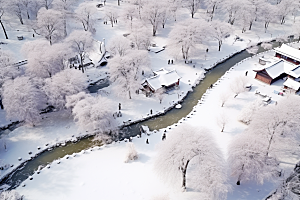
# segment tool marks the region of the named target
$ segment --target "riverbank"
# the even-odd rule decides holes
[[[237,120],[242,110],[254,101],[262,101],[262,97],[254,94],[256,90],[263,92],[272,98],[272,102],[268,106],[274,106],[276,102],[286,97],[272,93],[275,90],[279,91],[282,86],[283,81],[279,80],[274,84],[269,86],[254,79],[255,74],[252,70],[261,67],[258,63],[258,58],[263,55],[266,57],[274,57],[274,51],[269,51],[242,61],[233,66],[230,70],[215,83],[212,89],[208,89],[198,104],[188,116],[177,123],[162,130],[151,132],[149,136],[143,134],[141,138],[133,138],[133,142],[139,154],[140,158],[136,161],[128,163],[123,162],[127,152],[126,147],[126,141],[111,144],[104,147],[95,147],[79,154],[67,156],[59,160],[60,164],[56,161],[51,164],[50,168],[44,168],[39,175],[36,173],[32,176],[33,180],[27,179],[24,183],[25,187],[20,187],[17,189],[19,193],[24,194],[26,198],[33,200],[42,198],[45,199],[66,199],[64,198],[80,199],[87,194],[94,198],[96,194],[100,194],[105,199],[152,199],[156,196],[168,195],[171,200],[199,199],[203,198],[203,194],[193,190],[193,184],[187,181],[188,192],[182,193],[179,188],[175,189],[163,184],[153,171],[153,163],[156,153],[155,146],[161,142],[161,137],[166,129],[167,139],[173,129],[186,124],[199,127],[205,127],[211,130],[216,142],[223,153],[225,160],[227,157],[227,151],[228,145],[234,136],[243,132],[247,126]],[[266,182],[262,185],[258,185],[254,182],[248,182],[238,186],[235,183],[236,180],[230,179],[229,182],[233,187],[233,191],[228,194],[228,200],[242,199],[244,200],[263,199],[276,187],[277,183]],[[236,97],[229,89],[234,82],[235,78],[244,77],[247,70],[248,83],[252,84],[252,90],[243,92]],[[295,157],[282,157],[281,161],[289,164],[281,164],[281,166],[287,173],[293,169],[294,165],[299,158]],[[226,117],[227,121],[224,132],[221,132],[221,128],[218,123],[218,119],[222,113]],[[221,107],[220,96],[225,93],[230,94],[223,107]],[[116,186],[120,188],[119,192],[113,192]],[[58,188],[66,188],[67,192],[61,190]],[[146,139],[151,143],[146,145]],[[113,173],[106,173],[111,170]]]

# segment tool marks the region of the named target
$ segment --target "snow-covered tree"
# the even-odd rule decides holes
[[[30,19],[30,14],[29,16],[30,10],[30,9],[32,1],[30,0],[20,0],[21,4],[22,2],[23,7],[26,11],[27,18]]]
[[[164,12],[165,12],[165,9],[161,1],[159,0],[152,0],[154,1],[147,0],[144,5],[143,7],[143,11],[142,16],[143,14],[143,19],[147,22],[149,22],[152,26],[152,35],[155,36],[157,32],[158,26],[162,21],[162,17]]]
[[[86,54],[89,51],[93,48],[93,41],[92,34],[89,32],[85,31],[75,30],[65,39],[66,44],[68,44],[70,48],[73,53],[79,55],[80,59],[80,67],[78,67],[82,69],[82,72],[84,72],[83,62]]]
[[[162,101],[166,95],[166,89],[163,87],[159,89],[155,92],[155,95],[158,99],[160,102],[161,105]]]
[[[128,38],[134,45],[136,49],[141,50],[148,50],[149,47],[151,43],[151,35],[147,29],[143,26],[140,24],[138,23],[134,25],[130,34],[128,37]]]
[[[201,44],[208,37],[208,33],[206,29],[207,24],[205,21],[201,20],[196,21],[192,20],[188,20],[176,25],[175,26],[171,31],[169,35],[168,49],[171,55],[172,54],[175,58],[179,54],[181,54],[184,60],[188,60],[192,51],[195,49],[197,44]]]
[[[81,72],[74,69],[66,69],[56,74],[52,77],[45,80],[45,85],[43,89],[48,98],[48,102],[56,108],[61,109],[65,108],[66,100],[66,96],[68,96],[79,93],[87,88],[88,84],[86,76],[81,73]]]
[[[150,71],[150,68],[148,54],[146,51],[138,50],[133,50],[124,57],[116,56],[110,60],[109,65],[108,63],[110,74],[110,80],[113,84],[113,90],[120,96],[132,98],[132,94],[134,94],[136,90],[138,90],[140,86],[143,77],[142,72],[146,73]]]
[[[129,4],[123,9],[122,16],[125,22],[128,22],[129,20],[130,25],[130,29],[132,29],[133,24],[133,20],[136,18],[138,18],[138,11],[136,5]]]
[[[63,33],[63,23],[62,18],[63,20],[63,15],[59,11],[52,9],[46,10],[45,8],[41,8],[38,13],[36,23],[33,28],[35,32],[45,37],[50,43],[51,46],[53,42],[58,40],[62,37]]]
[[[17,16],[21,24],[24,24],[23,19],[23,6],[21,1],[19,0],[11,0],[7,2],[7,4],[6,8],[8,11],[10,13]]]
[[[45,105],[45,99],[44,95],[41,90],[40,90],[33,84],[32,80],[28,77],[18,77],[15,79],[6,81],[3,85],[3,92],[2,92],[4,108],[7,114],[7,118],[12,119],[10,118],[17,119],[20,121],[24,121],[34,126],[40,119],[40,111]]]
[[[128,150],[127,149],[127,153],[125,159],[125,163],[128,163],[129,161],[133,161],[138,159],[138,154],[133,143],[131,141],[130,143],[126,143],[128,144],[126,145]]]
[[[277,3],[278,10],[277,8],[279,19],[280,17],[280,23],[283,24],[285,23],[286,18],[290,13],[291,15],[292,9],[293,9],[295,5],[294,4],[295,1],[291,0],[282,0],[278,5]]]
[[[225,128],[225,127],[228,123],[229,122],[228,117],[225,113],[221,113],[217,118],[217,123],[221,130],[221,132],[223,132]]]
[[[237,17],[238,10],[239,12],[241,8],[241,1],[239,0],[224,0],[222,3],[222,8],[227,11],[229,19],[228,17],[228,24],[229,22],[232,26],[234,24]]]
[[[253,116],[255,113],[255,112],[259,111],[259,110],[263,105],[262,101],[255,101],[251,103],[244,108],[242,110],[239,116],[238,115],[238,120],[244,123],[249,125],[251,122],[253,118]]]
[[[266,32],[268,28],[270,23],[276,18],[277,8],[276,6],[265,2],[265,3],[261,5],[259,16],[259,19],[264,22],[265,32]]]
[[[62,66],[55,62],[55,64],[51,61],[56,61],[56,59],[60,57],[58,55],[56,58],[56,53],[62,51],[60,49],[56,49],[56,45],[51,46],[47,41],[43,40],[34,40],[36,41],[26,42],[22,47],[22,53],[27,57],[28,63],[27,68],[26,66],[26,71],[30,76],[37,77],[45,78],[53,76],[56,73],[62,70]]]
[[[220,21],[214,20],[216,21],[211,22],[211,26],[212,28],[211,33],[211,37],[218,41],[219,49],[220,52],[221,48],[221,47],[223,43],[223,40],[230,35],[233,31],[230,25]]]
[[[131,48],[130,45],[131,45],[130,41],[126,38],[122,36],[117,36],[113,38],[112,38],[108,44],[108,48],[111,54],[115,56],[116,55],[121,56],[121,57],[126,55]]]
[[[96,8],[93,2],[82,2],[75,11],[75,18],[78,22],[82,24],[83,26],[84,31],[89,31],[93,33],[95,32],[95,29],[93,27],[95,19]]]
[[[238,12],[237,13],[237,19],[238,23],[242,26],[242,33],[244,33],[248,27],[249,30],[251,30],[253,23],[256,19],[256,10],[255,6],[248,1],[244,1],[240,6],[240,8]]]
[[[54,8],[61,12],[62,16],[63,23],[64,37],[68,36],[67,35],[67,18],[70,17],[71,13],[72,13],[72,9],[74,5],[77,2],[74,0],[54,0],[53,2]]]
[[[81,130],[92,131],[102,134],[109,132],[111,130],[115,130],[117,126],[116,120],[112,117],[114,112],[113,109],[112,101],[104,97],[100,96],[94,97],[89,94],[85,94],[85,98],[82,98],[82,92],[75,95],[80,96],[81,100],[76,103],[72,110],[72,112],[75,121]],[[66,105],[71,105],[68,101]],[[67,98],[67,101],[70,100],[70,98]]]
[[[229,146],[229,154],[228,163],[230,163],[231,175],[237,179],[237,185],[239,185],[243,182],[254,180],[258,183],[263,184],[264,181],[272,179],[274,176],[278,176],[278,163],[276,159],[269,157],[265,154],[265,144],[260,138],[253,134],[244,133],[235,136],[235,137],[231,142]]]
[[[110,22],[113,28],[114,23],[116,23],[117,18],[118,20],[119,14],[119,10],[111,8],[107,9],[106,8],[105,15],[106,17]]]
[[[214,16],[215,12],[219,5],[222,1],[220,0],[204,0],[204,3],[207,9],[207,12],[209,15],[210,20],[212,20]]]
[[[195,14],[195,12],[196,14],[201,5],[201,0],[182,0],[182,6],[188,9],[192,17],[193,19]]]
[[[227,185],[227,178],[224,167],[224,161],[221,153],[214,142],[209,131],[203,128],[189,126],[188,124],[177,128],[168,134],[168,139],[163,142],[158,146],[157,153],[157,157],[155,161],[155,168],[159,176],[168,183],[174,184],[178,187],[181,183],[182,188],[186,188],[186,178],[191,173],[191,179],[197,183],[194,187],[202,192],[207,194],[210,198],[207,199],[225,199],[229,188]],[[190,165],[194,165],[192,169],[188,169]]]
[[[228,92],[225,92],[221,94],[219,98],[220,98],[221,107],[223,107],[225,103],[226,103],[230,96]]]
[[[0,23],[2,28],[5,35],[5,38],[8,39],[8,36],[5,28],[3,22],[3,17],[5,13],[5,4],[3,0],[1,1],[0,2]]]
[[[167,1],[169,2],[169,7],[168,5],[170,13],[173,17],[176,22],[177,20],[177,12],[181,6],[181,0],[169,0],[171,1]]]
[[[16,190],[5,190],[7,191],[2,191],[0,194],[0,199],[3,200],[23,200],[23,198],[24,196],[19,194]]]
[[[231,84],[230,87],[231,91],[235,94],[234,98],[235,98],[241,93],[245,91],[245,87],[248,82],[248,81],[247,77],[240,76],[236,78],[235,78]]]
[[[18,72],[17,67],[13,66],[14,61],[15,61],[14,57],[12,53],[8,51],[0,50],[0,68],[1,66],[0,73],[0,88],[4,82],[9,79],[13,79],[17,77],[19,74],[19,70]]]
[[[51,6],[51,5],[53,2],[53,0],[41,0],[42,4],[42,6],[43,6],[48,10]]]

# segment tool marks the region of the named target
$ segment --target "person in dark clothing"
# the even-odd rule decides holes
[[[245,73],[245,76],[247,76],[248,72],[247,70]]]
[[[119,110],[121,110],[121,103],[119,103]]]
[[[168,60],[168,64],[170,64],[170,60]]]
[[[173,60],[171,60],[171,64],[173,64]]]
[[[146,144],[149,144],[149,140],[147,138],[146,140]]]
[[[150,111],[151,116],[153,112],[152,113],[152,108]]]
[[[162,140],[163,142],[166,138],[166,134],[164,133],[163,133]]]

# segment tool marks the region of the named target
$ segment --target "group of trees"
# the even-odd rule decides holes
[[[188,186],[205,194],[207,199],[226,199],[227,192],[231,189],[227,182],[227,177],[225,163],[223,156],[220,150],[214,142],[214,140],[211,135],[210,131],[204,128],[194,127],[187,125],[183,125],[169,133],[167,139],[158,145],[158,154],[155,163],[155,170],[162,179],[171,185],[180,186],[185,190],[187,186],[187,176],[190,182]]]
[[[270,105],[266,107],[260,107],[254,112],[244,112],[250,115],[247,119],[244,115],[245,121],[250,126],[241,134],[236,136],[229,147],[229,161],[232,174],[237,180],[237,184],[250,180],[254,180],[261,184],[265,181],[281,175],[281,171],[279,167],[279,161],[278,159],[280,155],[296,151],[298,147],[297,142],[300,136],[299,127],[300,112],[299,111],[299,97],[295,96],[290,97],[281,101],[276,105]],[[252,105],[257,108],[258,105]]]

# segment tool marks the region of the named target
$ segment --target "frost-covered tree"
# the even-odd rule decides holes
[[[253,115],[263,106],[263,102],[259,100],[260,101],[255,101],[251,103],[244,108],[242,110],[239,116],[238,115],[238,120],[244,123],[249,125],[251,122],[253,118]]]
[[[41,90],[40,90],[34,85],[32,80],[28,77],[18,77],[15,79],[6,81],[3,85],[3,92],[2,92],[4,108],[7,114],[8,119],[14,118],[12,119],[17,119],[20,121],[24,121],[34,126],[40,119],[40,111],[45,105],[45,99],[44,95]]]
[[[195,49],[197,44],[201,44],[207,38],[208,34],[207,29],[206,31],[206,26],[208,26],[206,22],[202,20],[195,21],[193,20],[188,20],[176,25],[175,26],[171,31],[169,35],[168,49],[173,56],[175,57],[179,54],[181,54],[184,60],[188,60],[192,51]]]
[[[54,8],[61,12],[62,16],[63,23],[64,37],[68,36],[67,35],[67,19],[71,16],[72,10],[73,7],[76,2],[75,0],[54,0],[53,2]]]
[[[195,14],[195,12],[196,14],[201,5],[201,0],[182,0],[182,6],[188,9],[192,17],[193,19]]]
[[[147,0],[144,5],[143,7],[143,11],[142,16],[143,14],[143,19],[147,22],[149,22],[152,26],[152,35],[155,36],[157,32],[158,26],[162,21],[162,17],[165,10],[165,9],[161,1],[159,0],[152,0],[154,1]]]
[[[219,5],[222,1],[220,0],[204,0],[204,3],[207,9],[207,14],[209,14],[209,16],[210,20],[214,20],[213,19],[215,12]]]
[[[3,17],[5,13],[5,5],[4,0],[1,0],[0,3],[0,23],[2,28],[5,35],[5,38],[8,39],[8,36],[5,28],[3,22]]]
[[[177,20],[177,12],[181,6],[181,0],[169,0],[171,1],[167,1],[169,2],[169,7],[168,5],[170,13],[173,17],[176,22]]]
[[[51,6],[51,5],[53,2],[53,0],[41,0],[42,4],[42,6],[43,6],[48,10]]]
[[[0,73],[0,88],[4,82],[9,79],[13,79],[17,77],[19,74],[19,70],[18,72],[17,67],[13,66],[13,64],[15,61],[14,57],[12,53],[8,51],[0,50],[0,68],[1,66]]]
[[[133,20],[138,18],[138,11],[136,5],[130,4],[129,4],[123,9],[122,16],[125,22],[129,22],[130,24],[130,29],[132,29],[133,24]]]
[[[84,31],[89,31],[94,33],[95,31],[95,29],[93,27],[95,19],[96,8],[93,2],[82,2],[75,11],[75,18],[78,22],[82,24],[83,26]]]
[[[30,19],[30,14],[29,16],[30,11],[30,7],[31,7],[32,0],[20,0],[21,4],[22,2],[23,7],[26,12],[27,18]]]
[[[221,94],[219,98],[220,98],[221,107],[223,107],[225,103],[226,103],[230,96],[228,92],[225,92]]]
[[[134,45],[136,49],[141,50],[148,50],[149,47],[151,43],[151,35],[147,29],[148,28],[143,27],[142,25],[137,23],[137,24],[134,25],[130,34],[128,37],[128,38]]]
[[[239,0],[224,0],[222,3],[222,8],[227,11],[229,19],[228,17],[228,24],[229,22],[232,26],[234,24],[237,17],[238,10],[239,12],[241,8],[241,1]]]
[[[117,36],[113,38],[112,38],[108,44],[108,48],[111,54],[115,56],[116,55],[121,56],[121,57],[126,55],[131,48],[130,45],[131,45],[130,41],[126,38],[122,36]]]
[[[116,56],[110,60],[109,65],[108,63],[110,74],[110,80],[113,84],[113,89],[119,96],[128,97],[130,100],[137,89],[138,90],[142,80],[143,75],[142,74],[142,70],[145,73],[150,71],[150,68],[148,54],[146,51],[138,50],[133,50],[124,57]]]
[[[8,11],[10,13],[17,16],[19,20],[22,25],[24,24],[23,19],[23,6],[21,1],[19,0],[11,0],[7,2],[7,4],[6,8]]]
[[[231,84],[230,87],[231,91],[235,94],[234,98],[235,98],[241,93],[245,91],[245,87],[248,82],[248,81],[247,77],[240,76],[236,78],[235,78]]]
[[[233,31],[230,25],[220,21],[214,20],[216,21],[211,22],[211,26],[212,28],[211,33],[211,37],[218,41],[219,49],[220,52],[221,48],[224,39],[230,35]]]
[[[264,24],[265,32],[266,32],[268,28],[270,23],[276,18],[277,11],[277,7],[274,5],[270,4],[266,2],[265,3],[261,5],[259,16],[259,19],[264,22]]]
[[[274,176],[278,176],[278,161],[274,158],[270,157],[265,154],[265,144],[260,138],[253,134],[244,133],[235,136],[235,137],[231,142],[229,146],[229,152],[228,163],[230,163],[231,175],[236,178],[238,186],[243,182],[254,180],[258,183],[263,184],[264,181],[272,179]]]
[[[227,179],[224,167],[225,167],[223,158],[221,153],[214,142],[208,130],[202,128],[186,125],[175,129],[168,135],[168,139],[159,145],[157,151],[157,156],[154,164],[157,174],[165,181],[178,187],[180,184],[184,189],[186,186],[187,175],[191,174],[191,178],[197,184],[193,187],[207,194],[210,198],[207,199],[226,199],[227,191],[228,193]],[[190,165],[194,166],[190,169]]]
[[[218,117],[217,119],[217,123],[221,130],[221,132],[223,132],[225,128],[225,127],[228,123],[229,122],[228,117],[225,113],[221,113]]]
[[[114,107],[112,101],[107,98],[100,96],[94,97],[87,93],[83,98],[82,93],[79,93],[74,96],[80,96],[80,100],[73,106],[72,112],[75,121],[78,126],[81,130],[92,131],[103,134],[116,129],[117,125],[116,121],[113,117],[113,112],[114,114],[113,107]],[[67,103],[66,105],[71,105],[68,100],[73,99],[79,99],[75,97],[67,98]]]
[[[93,41],[92,34],[89,32],[85,31],[75,30],[65,39],[66,44],[68,44],[72,52],[78,55],[79,55],[80,61],[80,67],[78,67],[82,69],[82,72],[84,72],[83,62],[86,54],[89,51],[93,48]]]
[[[23,200],[23,198],[24,196],[19,194],[16,190],[5,190],[7,191],[2,191],[0,194],[0,199],[3,200]]]
[[[293,9],[295,5],[294,4],[295,1],[291,0],[282,0],[278,5],[277,3],[277,7],[278,15],[280,19],[280,23],[283,24],[285,23],[286,18],[290,13],[291,15],[292,9]]]
[[[59,64],[58,60],[62,54],[58,55],[59,53],[63,53],[65,52],[63,46],[60,45],[56,46],[56,44],[51,46],[47,41],[43,40],[35,40],[37,41],[26,42],[22,47],[22,53],[27,57],[28,63],[27,68],[26,66],[26,71],[30,76],[37,77],[45,78],[53,76],[56,73],[60,71],[64,68]],[[56,48],[60,46],[60,49]]]
[[[88,84],[86,76],[81,73],[81,72],[74,69],[66,69],[56,74],[52,77],[45,80],[45,85],[43,89],[48,98],[48,102],[56,108],[61,109],[65,108],[66,100],[66,96],[69,96],[81,92],[87,88]]]
[[[138,154],[133,143],[131,142],[129,143],[127,143],[127,153],[125,159],[125,163],[128,163],[129,161],[133,161],[138,159]]]
[[[105,15],[106,17],[110,22],[113,28],[114,23],[116,23],[117,18],[118,20],[119,14],[119,10],[111,8],[107,9],[106,8]]]
[[[59,11],[52,9],[46,10],[45,8],[41,8],[38,13],[36,23],[33,28],[36,33],[45,37],[50,43],[51,46],[53,42],[58,40],[62,37],[63,33],[63,15]]]
[[[166,89],[163,87],[159,89],[155,92],[155,95],[158,99],[160,102],[161,105],[162,101],[166,95]]]

